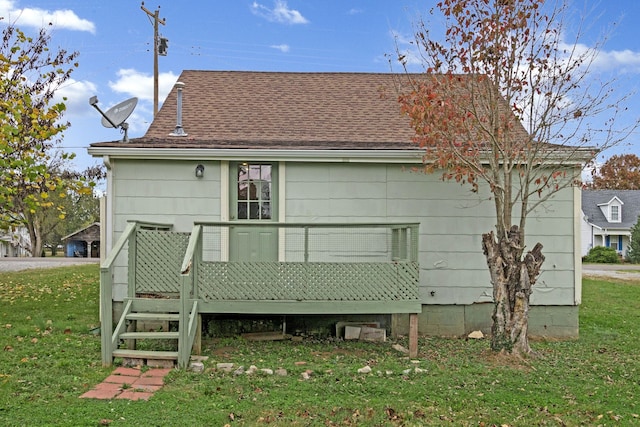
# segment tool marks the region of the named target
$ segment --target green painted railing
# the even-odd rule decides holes
[[[224,222],[203,222],[195,224],[181,269],[183,275],[182,296],[199,300],[202,312],[273,314],[277,313],[300,314],[365,313],[414,313],[420,311],[418,249],[418,223],[286,223]],[[228,251],[235,227],[266,233],[277,233],[277,259],[265,260],[244,260]]]
[[[137,230],[142,228],[170,230],[172,225],[147,222],[129,221],[127,225],[105,259],[100,268],[100,307],[101,329],[101,352],[103,365],[108,366],[112,364],[112,357],[113,351],[117,346],[117,334],[114,334],[113,325],[113,306],[112,302],[113,296],[113,291],[114,269],[116,262],[122,251],[126,246],[128,251],[128,296],[135,295],[135,291],[136,235]]]

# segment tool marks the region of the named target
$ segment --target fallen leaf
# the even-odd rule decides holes
[[[12,346],[8,345],[7,344],[4,348],[4,351],[6,351],[10,352],[14,350]]]
[[[7,329],[11,329],[12,327],[12,325],[10,324],[5,324],[5,328]]]

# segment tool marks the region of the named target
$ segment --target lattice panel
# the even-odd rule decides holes
[[[417,263],[289,263],[267,262],[205,262],[200,266],[198,279],[199,295],[205,300],[224,300],[341,301],[418,301],[419,268]]]
[[[181,233],[165,231],[147,230],[138,230],[136,236],[136,268],[135,273],[136,293],[180,293],[180,270],[189,240],[189,233]]]

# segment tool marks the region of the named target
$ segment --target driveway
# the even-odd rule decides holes
[[[640,265],[636,264],[582,264],[582,273],[583,277],[599,277],[624,279],[638,281],[640,282]]]
[[[78,258],[52,257],[38,258],[18,257],[14,258],[10,257],[5,257],[0,259],[0,272],[13,271],[18,271],[30,269],[50,268],[91,263],[99,263],[99,258]]]

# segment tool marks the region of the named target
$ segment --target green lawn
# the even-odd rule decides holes
[[[98,266],[90,265],[0,275],[0,426],[64,426],[222,426],[226,425],[321,426],[507,425],[512,426],[551,425],[640,425],[640,284],[584,280],[579,341],[531,343],[538,356],[524,361],[490,354],[487,341],[421,338],[419,359],[410,360],[391,348],[392,343],[372,344],[336,342],[245,342],[239,339],[227,339],[204,346],[208,357],[203,375],[178,370],[167,376],[167,385],[148,401],[94,400],[77,398],[107,376],[113,369],[100,366],[100,337],[94,334],[98,321]],[[269,369],[286,368],[289,375],[236,375],[215,371],[218,361]],[[357,369],[369,364],[373,369],[370,374],[357,374]],[[308,380],[300,379],[304,371],[312,371]]]

